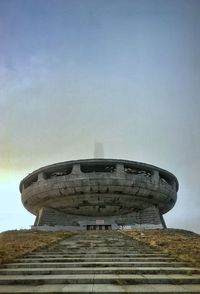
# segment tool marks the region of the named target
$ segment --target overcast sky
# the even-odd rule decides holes
[[[35,169],[45,165],[67,160],[93,157],[95,140],[104,143],[104,153],[106,158],[122,158],[149,163],[168,170],[177,176],[180,186],[176,206],[164,216],[168,226],[188,229],[193,231],[200,232],[200,103],[200,1],[196,0],[46,0],[0,0],[0,170],[1,174],[0,187],[0,230],[26,228],[33,224],[35,218],[23,208],[18,187],[20,180]]]

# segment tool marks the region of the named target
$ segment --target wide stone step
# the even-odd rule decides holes
[[[170,256],[164,253],[146,253],[123,253],[119,254],[112,252],[114,253],[101,252],[103,253],[90,253],[88,252],[87,254],[85,253],[86,252],[77,254],[78,253],[65,252],[67,253],[63,252],[56,253],[54,252],[50,253],[46,252],[37,252],[27,255],[27,257],[59,257],[61,257],[59,256],[66,257],[70,256],[77,257],[87,256],[94,257],[110,257],[114,256],[121,257],[157,257],[157,256],[162,257],[166,257]]]
[[[22,263],[26,263],[45,262],[91,262],[105,262],[103,261],[112,262],[139,262],[167,262],[176,260],[173,258],[167,257],[161,258],[163,257],[137,257],[133,258],[125,257],[115,257],[111,258],[107,257],[108,258],[100,257],[90,258],[86,257],[80,258],[61,257],[47,258],[43,257],[39,258],[34,257],[36,258],[29,257],[29,258],[16,259],[16,262]]]
[[[117,285],[95,284],[77,284],[79,285],[73,284],[69,285],[63,284],[52,285],[47,283],[46,285],[34,286],[25,285],[5,286],[0,286],[0,293],[8,294],[19,293],[17,294],[27,293],[31,294],[40,293],[40,294],[45,293],[51,293],[58,294],[62,293],[75,294],[89,293],[108,294],[113,293],[111,294],[126,293],[139,293],[148,294],[152,293],[157,294],[161,294],[159,293],[166,294],[181,293],[190,294],[192,293],[199,294],[199,285],[183,284],[185,285],[173,285],[167,284],[161,285],[157,284],[149,285],[151,284],[133,285]]]
[[[93,247],[83,248],[74,248],[72,249],[68,248],[64,250],[60,250],[65,253],[71,253],[69,252],[76,253],[87,253],[89,249],[90,250],[91,250],[98,253],[105,252],[112,254],[113,251],[113,254],[124,253],[124,252],[129,253],[144,253],[146,254],[159,253],[159,251],[150,250],[146,251],[148,250],[137,249],[139,250],[132,249],[128,249],[124,247],[124,248],[122,251],[120,248],[116,249],[118,248],[104,247],[102,246],[98,248]],[[47,252],[49,251],[44,251]],[[54,252],[56,252],[55,250]]]
[[[1,268],[22,268],[26,265],[27,268],[43,268],[54,267],[59,268],[57,267],[64,268],[85,267],[136,267],[184,267],[186,263],[180,262],[79,262],[75,263],[61,262],[57,262],[53,263],[47,262],[41,263],[40,261],[39,263],[35,262],[36,263],[13,263],[2,265]]]
[[[82,250],[82,249],[74,251],[66,250],[68,251],[63,251],[62,254],[89,254],[87,253],[94,254],[110,254],[114,255],[123,254],[159,254],[159,252],[145,251],[144,250],[140,251],[133,251],[135,250],[130,251],[126,251],[126,249],[122,250],[124,251],[119,250],[121,251],[114,250],[116,251],[103,250],[101,247],[101,250],[97,250],[90,248],[87,249],[89,250]],[[50,252],[46,251],[47,254]],[[41,253],[43,253],[42,251]]]
[[[21,268],[11,269],[13,268],[0,269],[0,275],[33,275],[66,274],[185,274],[189,275],[194,274],[200,274],[200,269],[195,268],[191,267],[181,267],[177,268],[169,267],[163,268],[155,267],[142,267],[144,268],[138,267],[133,268],[127,267],[110,267],[106,268],[102,267],[96,268],[98,267],[82,268],[29,268],[23,267],[25,268]]]
[[[91,283],[102,284],[114,284],[118,285],[137,284],[178,284],[176,285],[183,284],[200,284],[200,275],[195,274],[191,276],[187,275],[178,275],[174,274],[164,275],[159,274],[157,275],[143,274],[145,275],[134,274],[136,275],[130,274],[125,275],[121,274],[115,275],[117,274],[83,274],[81,275],[43,275],[38,277],[38,275],[27,276],[15,275],[17,276],[10,275],[4,276],[0,276],[0,285],[19,284],[34,285],[38,285],[46,283],[49,284],[87,284]]]
[[[117,232],[106,232],[90,233],[85,232],[62,241],[56,244],[20,258],[9,264],[0,265],[0,293],[77,293],[96,293],[100,294],[113,293],[184,293],[200,293],[200,271],[161,252],[150,248],[143,244],[126,236],[122,235]]]
[[[102,240],[102,242],[96,242],[94,238],[94,240],[88,240],[87,242],[87,237],[86,235],[86,239],[84,242],[78,243],[77,240],[73,240],[73,242],[62,241],[59,243],[59,247],[57,244],[53,244],[52,243],[51,248],[55,248],[67,246],[72,248],[74,247],[78,247],[91,246],[91,245],[99,247],[100,246],[110,246],[115,248],[116,246],[121,247],[126,246],[128,249],[128,247],[139,248],[141,247],[141,243],[138,243],[140,242],[135,240],[133,241],[127,242],[116,240]],[[149,249],[148,245],[147,247],[144,243],[143,248]]]

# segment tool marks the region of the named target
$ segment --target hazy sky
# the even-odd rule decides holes
[[[200,232],[200,116],[200,1],[196,0],[73,0],[0,0],[0,168],[1,172],[0,189],[1,204],[0,209],[0,230],[29,227],[35,218],[22,207],[18,187],[20,180],[30,172],[44,165],[66,160],[93,157],[94,144],[95,140],[103,142],[105,158],[121,158],[145,162],[167,169],[176,175],[180,184],[177,204],[165,217],[168,226],[188,229]]]

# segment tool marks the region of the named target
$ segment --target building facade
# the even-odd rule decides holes
[[[114,229],[126,227],[135,228],[162,228],[166,227],[163,217],[176,203],[178,187],[179,185],[176,177],[166,170],[147,164],[133,161],[112,159],[85,159],[58,163],[43,167],[33,172],[23,179],[20,184],[20,190],[22,197],[22,202],[26,209],[36,216],[34,227],[45,229],[64,229],[87,230],[94,229],[101,230]]]

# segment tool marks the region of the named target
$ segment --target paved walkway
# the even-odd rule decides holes
[[[64,240],[46,249],[38,251],[16,260],[12,263],[0,266],[0,293],[100,293],[186,293],[200,293],[200,271],[174,259],[162,253],[143,245],[137,241],[123,235],[116,231],[88,231]]]

